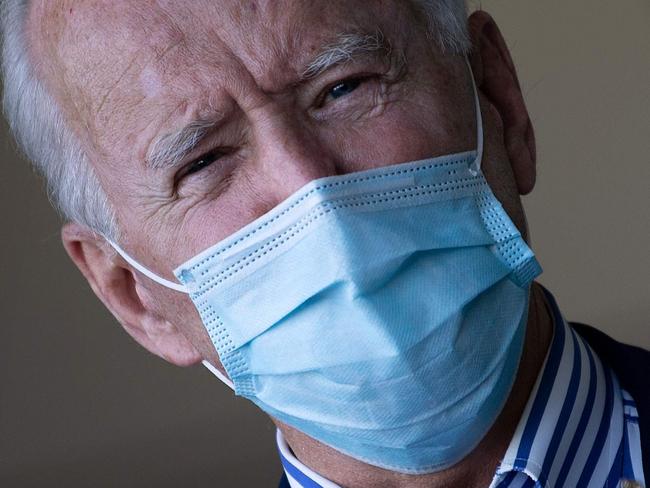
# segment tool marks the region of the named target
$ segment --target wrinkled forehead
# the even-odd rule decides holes
[[[36,23],[40,46],[50,61],[57,63],[62,72],[60,81],[88,90],[100,92],[117,81],[130,66],[146,64],[148,74],[168,75],[170,71],[187,69],[210,60],[222,63],[234,59],[246,62],[251,73],[262,77],[267,72],[285,72],[302,61],[329,40],[340,33],[369,30],[379,27],[387,28],[385,19],[393,19],[398,6],[392,1],[369,0],[354,2],[343,0],[253,0],[192,0],[180,2],[169,0],[147,1],[75,1],[49,2],[34,9]]]
[[[365,0],[361,2],[345,0],[188,0],[181,2],[170,0],[62,0],[55,2],[35,2],[29,17],[31,39],[52,89],[75,129],[98,150],[102,147],[114,147],[118,132],[141,131],[137,119],[164,112],[159,104],[182,106],[188,100],[220,96],[215,87],[236,84],[240,80],[251,78],[263,90],[271,92],[297,78],[306,61],[340,34],[349,32],[390,31],[409,10],[406,3],[389,0]]]

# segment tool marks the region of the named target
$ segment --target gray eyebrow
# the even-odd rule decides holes
[[[384,51],[388,56],[391,51],[391,46],[379,28],[373,33],[351,33],[341,34],[331,43],[325,45],[321,51],[307,66],[302,75],[303,80],[309,80],[337,65],[349,62],[359,55],[373,53],[379,51]]]
[[[192,121],[181,129],[164,134],[155,139],[151,145],[145,161],[147,166],[153,169],[159,169],[176,166],[182,162],[184,158],[194,150],[200,142],[218,123],[218,118],[210,119],[199,119]]]
[[[348,33],[338,35],[334,41],[325,45],[319,53],[307,66],[301,75],[303,80],[310,80],[337,65],[352,61],[355,57],[365,54],[375,53],[381,51],[389,55],[391,51],[390,43],[386,39],[381,30],[377,29],[374,33]],[[153,169],[160,169],[177,166],[195,149],[201,141],[219,122],[219,116],[211,119],[200,119],[192,121],[181,129],[164,134],[155,139],[151,145],[145,160],[146,165]]]

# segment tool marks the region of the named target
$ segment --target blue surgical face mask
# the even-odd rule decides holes
[[[482,139],[480,112],[477,99],[478,150],[312,181],[271,211],[174,270],[182,285],[171,283],[145,269],[115,246],[130,263],[159,283],[189,293],[238,395],[245,396],[273,417],[358,460],[397,472],[417,474],[439,471],[457,463],[477,446],[502,410],[514,380],[523,345],[530,283],[541,271],[533,254],[495,197],[480,170]]]

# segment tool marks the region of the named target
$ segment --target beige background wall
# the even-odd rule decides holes
[[[270,424],[246,401],[235,399],[202,368],[177,369],[140,350],[109,316],[68,261],[59,242],[57,221],[29,168],[14,156],[3,125],[0,141],[0,486],[7,487],[259,487],[274,486],[280,473]],[[650,149],[650,3],[646,0],[577,0],[573,1],[487,0],[482,7],[495,15],[510,45],[537,132],[539,151],[539,178],[537,191],[525,201],[535,248],[546,271],[541,280],[556,294],[568,318],[595,324],[617,338],[650,348],[649,261]]]

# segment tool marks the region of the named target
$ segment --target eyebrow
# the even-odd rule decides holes
[[[202,140],[219,122],[218,116],[213,118],[193,120],[182,128],[162,135],[155,139],[151,145],[145,160],[146,165],[153,169],[160,169],[177,166],[199,145]]]
[[[356,58],[363,55],[373,54],[380,52],[390,55],[392,48],[390,43],[378,27],[374,33],[347,33],[338,35],[334,41],[325,45],[312,61],[307,66],[301,75],[302,80],[309,80],[314,78],[335,66],[353,61]]]
[[[351,62],[356,58],[365,55],[383,53],[388,56],[392,51],[390,43],[385,37],[379,28],[372,33],[347,33],[338,35],[333,42],[326,44],[321,50],[307,65],[301,74],[301,81],[308,81],[338,65]],[[166,133],[156,138],[151,145],[145,160],[146,166],[152,169],[172,168],[181,164],[199,145],[208,133],[216,127],[220,121],[219,117],[204,119],[199,119],[192,121],[180,129]]]

